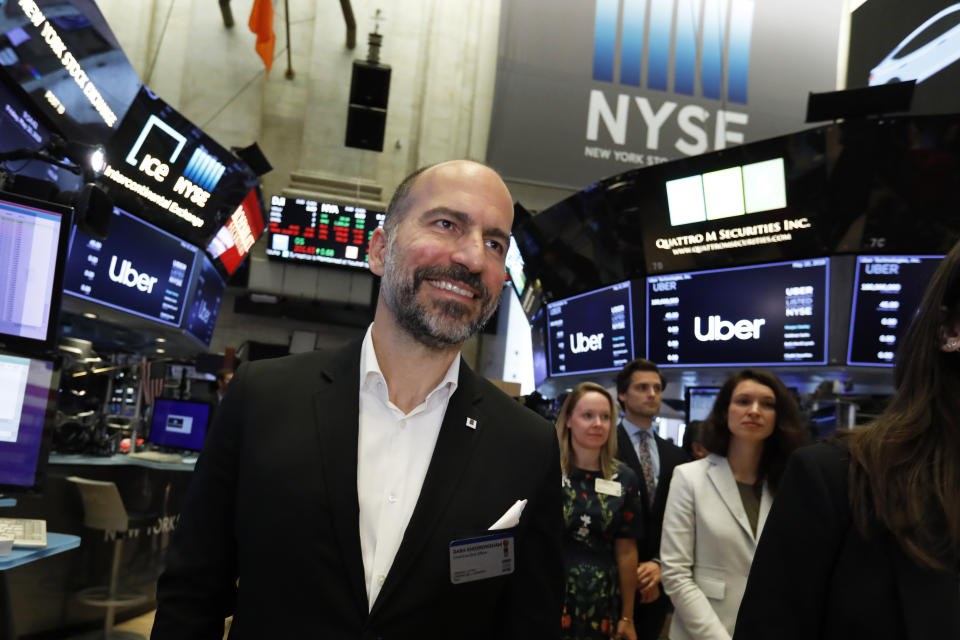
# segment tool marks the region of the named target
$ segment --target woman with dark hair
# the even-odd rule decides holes
[[[804,448],[791,458],[774,508],[759,545],[736,628],[736,640],[897,640],[960,639],[960,352],[960,247],[957,243],[940,264],[899,347],[895,373],[896,391],[887,408],[876,420],[833,441]]]
[[[640,536],[640,509],[637,503],[638,477],[628,466],[615,459],[617,448],[613,399],[603,386],[585,381],[570,392],[562,405],[556,426],[560,446],[563,494],[564,546],[566,570],[566,591],[561,623],[563,639],[608,639],[612,637],[636,640],[633,619],[637,558],[636,538]]]
[[[671,640],[730,640],[755,548],[790,453],[806,439],[800,412],[792,395],[777,377],[767,371],[746,369],[730,376],[722,386],[709,416],[702,426],[701,442],[710,453],[707,457],[675,468],[666,505],[660,551],[663,585],[675,608],[669,632]]]

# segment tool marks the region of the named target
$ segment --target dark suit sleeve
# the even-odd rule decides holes
[[[789,462],[757,547],[735,629],[734,640],[808,640],[821,637],[824,609],[834,564],[850,523],[846,485],[847,453],[833,444],[819,444],[796,451]]]
[[[236,560],[237,541],[234,527],[236,483],[242,406],[247,378],[245,364],[232,380],[227,395],[218,408],[216,419],[197,464],[167,557],[165,570],[159,579],[157,590],[158,607],[151,636],[154,640],[174,639],[179,640],[202,639],[219,640],[223,637],[225,617],[233,614],[235,604],[237,571]]]
[[[563,598],[562,507],[561,480],[558,442],[545,420],[544,458],[549,461],[544,467],[537,496],[528,502],[522,517],[530,518],[528,528],[518,545],[516,575],[502,595],[498,614],[503,622],[498,638],[525,640],[532,638],[547,640],[559,638]]]

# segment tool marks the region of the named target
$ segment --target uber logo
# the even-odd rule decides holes
[[[570,335],[570,341],[571,351],[574,353],[583,353],[589,351],[597,351],[602,349],[602,340],[605,334],[601,333],[586,336],[581,332],[577,332],[576,335]]]
[[[708,317],[708,324],[706,333],[701,333],[701,318],[697,315],[694,320],[694,331],[696,339],[700,341],[726,341],[735,337],[741,340],[760,339],[760,327],[766,323],[765,319],[740,320],[735,323],[722,319],[718,314]]]
[[[145,273],[140,273],[133,268],[130,260],[123,260],[119,272],[116,270],[117,256],[112,255],[109,271],[109,276],[112,281],[116,282],[128,287],[135,287],[142,292],[152,293],[153,287],[158,280],[156,277],[152,277]]]

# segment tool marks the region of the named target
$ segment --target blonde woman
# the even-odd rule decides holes
[[[598,384],[585,382],[571,391],[562,406],[556,427],[560,446],[563,477],[564,550],[566,563],[566,589],[562,619],[562,637],[566,639],[602,639],[617,638],[636,640],[633,619],[637,558],[636,538],[640,536],[640,509],[637,501],[638,479],[635,473],[613,457],[617,449],[613,398]]]

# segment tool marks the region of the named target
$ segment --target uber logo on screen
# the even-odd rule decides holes
[[[577,332],[576,335],[570,335],[570,344],[572,353],[581,353],[591,351],[598,351],[602,349],[602,341],[604,336],[603,332],[590,335],[585,335],[581,332]]]
[[[745,319],[740,320],[735,323],[730,321],[721,319],[720,315],[713,315],[708,317],[708,324],[706,333],[701,333],[701,319],[698,315],[694,319],[694,334],[697,340],[704,342],[715,341],[727,341],[735,337],[741,340],[758,340],[760,336],[760,327],[766,323],[766,319],[755,319],[751,320]]]
[[[153,286],[159,279],[138,271],[132,267],[131,261],[123,259],[119,272],[116,267],[117,261],[117,256],[113,255],[110,262],[109,277],[113,281],[128,287],[135,287],[142,292],[152,293]]]

